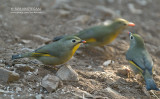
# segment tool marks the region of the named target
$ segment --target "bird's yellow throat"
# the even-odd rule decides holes
[[[73,49],[72,50],[72,56],[73,56],[75,52],[79,47],[81,44],[80,42],[79,44],[75,45]]]

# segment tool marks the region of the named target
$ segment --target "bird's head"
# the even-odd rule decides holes
[[[64,41],[64,46],[69,47],[67,48],[72,48],[76,46],[76,45],[80,45],[82,43],[86,43],[86,41],[85,40],[81,40],[79,37],[73,36],[67,36],[62,39],[61,40],[63,43]]]
[[[134,34],[130,32],[128,32],[130,40],[130,47],[133,47],[144,48],[144,42],[141,36],[137,34]]]
[[[124,29],[129,26],[133,26],[131,27],[135,26],[135,24],[124,19],[120,18],[119,18],[113,21],[114,28],[115,26],[116,28],[117,29]]]

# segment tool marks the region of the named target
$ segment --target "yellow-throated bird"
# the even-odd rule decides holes
[[[127,52],[126,54],[126,58],[129,62],[131,67],[135,73],[135,74],[140,73],[143,77],[145,81],[146,85],[146,89],[149,90],[160,90],[160,89],[158,89],[154,81],[152,76],[153,68],[153,62],[150,55],[149,54],[145,47],[143,39],[137,34],[133,34],[130,32],[129,31],[130,39],[130,47]]]
[[[86,29],[83,30],[76,34],[72,34],[86,41],[89,46],[103,46],[108,44],[114,40],[123,30],[129,26],[135,26],[135,24],[127,21],[127,20],[120,18],[119,18],[115,20],[111,23],[107,25],[102,25],[96,26]],[[53,40],[53,41],[57,41],[62,38],[66,36],[57,36],[59,37],[55,37]]]
[[[81,43],[85,43],[86,42],[85,40],[81,40],[81,39],[75,36],[67,36],[62,39],[56,42],[53,42],[47,45],[41,47],[32,52],[22,54],[14,55],[13,54],[12,59],[16,59],[20,58],[31,57],[36,59],[40,61],[44,64],[49,65],[57,65],[62,64],[66,62],[73,56],[75,52],[79,47]]]

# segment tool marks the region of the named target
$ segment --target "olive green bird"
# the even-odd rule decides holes
[[[127,21],[127,20],[120,18],[119,18],[115,20],[111,23],[107,25],[100,25],[96,26],[86,29],[83,30],[76,34],[72,34],[80,38],[85,40],[87,43],[87,45],[92,46],[102,46],[106,45],[110,43],[125,29],[129,26],[135,26],[135,24]],[[59,37],[55,37],[53,40],[53,41],[57,41],[62,38],[66,36],[57,36]]]
[[[145,81],[146,85],[146,89],[149,90],[160,90],[159,87],[158,89],[153,79],[152,75],[153,73],[152,74],[153,70],[153,62],[151,57],[145,47],[143,39],[137,34],[133,34],[130,32],[129,31],[130,39],[130,47],[127,52],[126,54],[126,58],[129,62],[131,67],[135,73],[136,74],[138,73],[142,75]]]
[[[30,58],[28,57],[34,58],[40,61],[44,64],[49,65],[57,65],[62,64],[68,61],[73,56],[75,52],[79,47],[81,43],[85,43],[86,42],[85,40],[81,40],[81,39],[75,36],[67,36],[62,39],[56,42],[53,42],[47,45],[41,47],[32,52],[22,54],[14,55],[13,54],[12,59],[26,58],[24,57]]]

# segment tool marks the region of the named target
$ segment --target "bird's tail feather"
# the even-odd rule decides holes
[[[12,55],[12,60],[22,58],[27,57],[31,57],[32,53],[24,53],[26,54],[22,54]]]
[[[12,60],[22,58],[22,55],[20,54],[16,54],[18,55],[12,55]]]
[[[158,89],[157,86],[152,76],[152,72],[150,72],[146,69],[143,74],[144,79],[146,84],[146,89],[149,90],[159,90],[160,91],[159,87]]]
[[[146,89],[149,90],[156,90],[160,91],[160,89],[156,87],[158,86],[156,85],[154,80],[152,78],[150,79],[145,79],[146,85]]]

